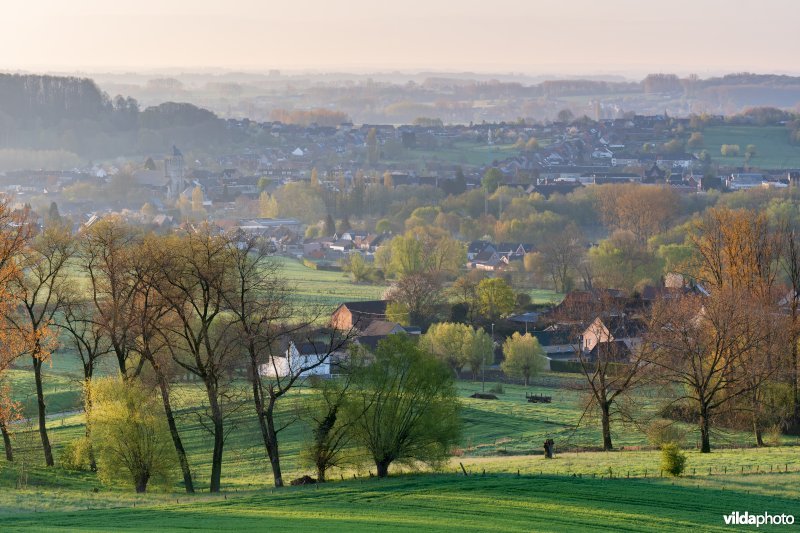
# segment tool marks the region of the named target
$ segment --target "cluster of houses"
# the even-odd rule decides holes
[[[525,243],[502,243],[494,244],[488,241],[480,240],[469,243],[467,250],[467,268],[492,272],[502,270],[515,261],[523,261],[525,254],[533,252],[533,245]]]
[[[575,290],[567,294],[563,301],[542,313],[530,313],[509,317],[508,321],[536,337],[543,349],[549,369],[556,362],[603,361],[627,363],[640,345],[646,328],[643,318],[646,311],[657,299],[676,298],[689,293],[705,294],[700,286],[684,283],[681,277],[672,277],[660,286],[646,286],[636,296],[614,289]],[[356,345],[370,352],[375,350],[379,341],[393,334],[421,335],[420,327],[404,326],[387,318],[387,300],[347,302],[340,304],[330,317],[329,326],[335,330],[353,334],[347,344],[331,352],[329,344],[310,340],[303,342],[287,342],[279,356],[262,366],[261,373],[274,377],[288,374],[302,368],[314,366],[307,375],[326,376],[336,374],[338,365],[347,360],[350,346]],[[495,361],[499,361],[502,352],[496,348],[502,345],[502,340],[496,339]],[[317,366],[313,364],[323,359],[323,363]]]
[[[331,236],[305,239],[302,244],[302,257],[315,261],[334,262],[341,260],[351,253],[361,253],[370,261],[378,249],[389,242],[393,236],[390,232],[377,233],[353,230],[335,233]]]

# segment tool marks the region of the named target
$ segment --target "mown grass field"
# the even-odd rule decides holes
[[[388,285],[359,284],[353,283],[347,273],[316,270],[307,267],[295,259],[278,256],[275,259],[281,267],[281,274],[294,289],[295,295],[300,301],[315,305],[321,305],[332,310],[342,302],[347,301],[353,301],[381,299],[383,293]]]
[[[26,513],[3,517],[3,530],[69,530],[74,531],[125,530],[172,531],[200,530],[251,531],[279,530],[284,531],[548,531],[725,531],[723,515],[736,511],[800,514],[800,502],[797,491],[781,496],[759,493],[758,488],[769,483],[743,485],[727,484],[728,479],[718,478],[708,485],[662,480],[604,480],[547,476],[487,476],[459,477],[455,475],[418,475],[329,484],[325,486],[288,488],[280,491],[230,495],[183,497],[168,502],[151,497],[140,498],[135,508],[133,498],[111,509]],[[785,481],[797,485],[800,475],[784,475]]]
[[[611,452],[575,451],[596,448],[601,440],[596,417],[587,416],[576,430],[583,411],[582,393],[571,388],[577,382],[574,375],[544,374],[530,387],[505,385],[497,400],[478,400],[467,397],[482,388],[479,382],[458,382],[464,427],[458,456],[434,471],[409,476],[407,468],[393,468],[394,476],[388,480],[370,479],[371,466],[364,456],[330,475],[333,482],[320,488],[302,487],[273,491],[272,478],[249,401],[244,394],[235,396],[226,423],[231,430],[225,445],[222,495],[207,495],[211,453],[211,440],[196,416],[203,405],[203,392],[196,383],[177,384],[173,393],[181,431],[200,495],[186,496],[178,481],[166,491],[154,487],[148,495],[136,495],[124,482],[104,487],[93,473],[66,471],[57,463],[65,444],[85,434],[83,414],[56,415],[48,422],[57,460],[56,468],[44,469],[36,433],[30,425],[15,427],[18,461],[13,466],[0,461],[0,522],[3,530],[30,529],[106,530],[110,527],[146,530],[207,529],[366,530],[509,530],[563,531],[596,529],[627,530],[722,528],[721,515],[736,510],[786,512],[799,510],[800,452],[796,439],[783,438],[784,446],[761,449],[718,450],[707,456],[688,450],[687,477],[675,480],[660,477],[660,456],[656,450],[637,450],[648,442],[637,428],[614,423],[615,446],[637,449]],[[46,391],[50,412],[69,411],[80,405],[79,368],[69,350],[55,354],[52,368],[46,370]],[[313,472],[300,456],[310,431],[302,421],[294,421],[280,436],[285,481]],[[279,422],[292,421],[307,390],[300,389],[281,405]],[[713,443],[748,445],[752,437],[744,432],[718,432]],[[15,392],[30,390],[30,371],[20,368],[13,371]],[[557,458],[545,461],[540,451],[544,438],[556,439]],[[525,401],[526,392],[553,396],[552,404],[530,404]],[[655,411],[661,400],[645,395],[640,399],[643,412]],[[694,428],[688,426],[687,444],[691,448]],[[471,475],[462,476],[460,462]]]
[[[756,155],[750,162],[750,166],[774,169],[800,167],[800,147],[789,144],[787,129],[777,126],[762,127],[756,126],[735,126],[725,125],[706,128],[703,132],[705,147],[711,155],[712,159],[722,165],[733,166],[743,166],[745,161],[745,150],[748,144],[756,145]],[[720,154],[720,147],[724,144],[738,144],[740,148],[740,155],[735,157],[725,157]]]

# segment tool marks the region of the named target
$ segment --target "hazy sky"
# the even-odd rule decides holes
[[[799,0],[762,0],[751,2],[721,0],[269,0],[4,0],[0,25],[0,70],[123,70],[173,68],[179,71],[204,68],[248,70],[283,69],[435,69],[538,73],[613,72],[637,73],[660,71],[696,72],[702,75],[721,71],[784,72],[800,73]]]

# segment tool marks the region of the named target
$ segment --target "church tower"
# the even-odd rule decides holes
[[[170,200],[176,200],[184,187],[185,168],[184,159],[180,150],[175,146],[173,146],[173,156],[165,158],[165,176],[168,181],[168,193],[167,195]]]

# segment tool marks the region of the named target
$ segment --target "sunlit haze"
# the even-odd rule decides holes
[[[305,0],[275,2],[254,0],[140,0],[134,2],[34,0],[5,4],[0,25],[0,70],[36,70],[217,69],[263,70],[270,69],[362,70],[424,69],[550,73],[617,73],[635,75],[654,71],[695,72],[701,75],[731,71],[800,73],[796,58],[800,38],[796,28],[800,6],[795,0],[765,0],[747,6],[724,0],[675,0],[668,2],[643,2],[639,0],[535,0],[457,1],[406,0],[402,2]]]

